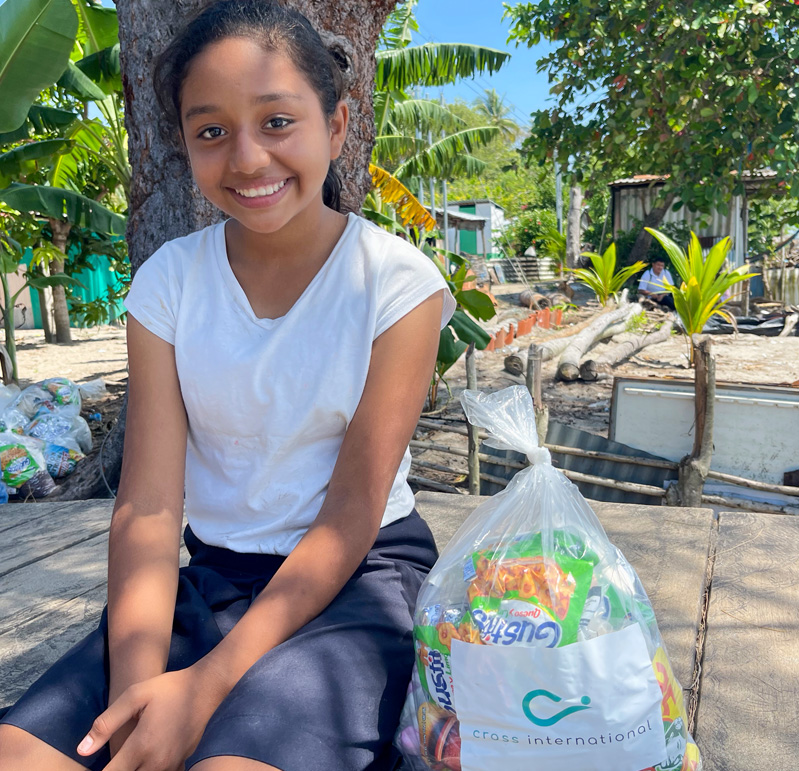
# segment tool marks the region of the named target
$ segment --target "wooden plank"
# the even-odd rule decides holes
[[[64,505],[49,505],[50,510],[41,515],[19,522],[16,527],[1,534],[2,544],[0,548],[0,578],[13,570],[35,562],[109,530],[111,514],[111,501],[80,501]],[[30,511],[43,506],[41,505],[24,506]]]
[[[625,504],[589,501],[611,540],[622,552],[638,574],[654,608],[676,677],[686,690],[690,691],[694,678],[698,629],[708,577],[707,572],[708,553],[714,528],[713,514],[711,510]],[[485,497],[461,497],[421,491],[416,496],[417,508],[430,525],[440,550],[448,542],[463,521]]]
[[[12,537],[11,530],[27,523],[52,516],[62,509],[74,507],[77,502],[51,503],[38,502],[40,503],[11,503],[3,505],[0,511],[0,548],[4,548],[7,538]]]
[[[704,758],[704,771],[752,771],[795,768],[799,744],[799,519],[777,515],[724,512],[720,513],[719,536],[708,615],[697,724],[696,737]]]
[[[106,599],[106,588],[104,584],[62,604],[56,609],[25,622],[0,634],[0,707],[13,704],[35,680],[72,647],[79,642],[98,624]]]

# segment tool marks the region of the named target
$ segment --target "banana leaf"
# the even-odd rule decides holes
[[[112,235],[125,235],[126,218],[108,209],[101,204],[74,191],[43,185],[28,185],[14,183],[0,192],[0,200],[16,210],[33,213],[41,216],[59,219],[65,219],[72,224],[100,233]]]
[[[0,133],[0,146],[18,142],[26,139],[33,134],[42,134],[53,131],[58,131],[68,126],[79,116],[75,113],[52,107],[37,104],[33,104],[29,109],[26,119],[19,128],[11,132]]]
[[[67,65],[78,28],[78,19],[70,0],[6,0],[0,7],[0,132],[10,132],[16,130],[25,122],[29,109],[41,90],[55,82]]]

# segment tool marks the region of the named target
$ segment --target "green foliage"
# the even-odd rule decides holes
[[[78,28],[78,19],[70,0],[7,0],[0,7],[0,132],[12,132],[24,124],[30,108],[40,91],[58,78],[67,65]]]
[[[726,238],[714,245],[705,257],[696,235],[692,231],[687,253],[665,234],[653,229],[646,228],[660,243],[669,256],[673,267],[683,281],[679,287],[664,282],[665,289],[673,295],[674,303],[686,334],[691,335],[701,333],[708,319],[716,315],[729,319],[729,314],[722,309],[728,300],[723,295],[735,284],[757,275],[749,272],[749,266],[743,266],[730,271],[723,268],[731,245],[731,238]]]
[[[538,250],[546,237],[546,235],[556,229],[557,220],[554,210],[539,208],[528,208],[521,212],[513,221],[506,232],[507,241],[513,254],[522,255],[530,246],[534,246]]]
[[[615,297],[629,278],[642,270],[646,267],[646,263],[639,261],[630,266],[621,268],[617,271],[616,245],[612,243],[603,255],[590,252],[584,253],[591,261],[593,269],[577,268],[570,271],[579,281],[587,286],[593,291],[601,304],[606,305],[611,297]]]
[[[504,140],[514,141],[522,130],[509,116],[511,109],[504,102],[495,89],[485,89],[483,96],[475,100],[473,104],[475,111],[484,119],[486,123],[499,129]]]
[[[554,107],[533,114],[533,127],[523,149],[541,163],[557,148],[559,163],[573,167],[577,178],[608,179],[610,173],[669,174],[665,192],[673,192],[692,211],[728,210],[730,197],[743,191],[741,171],[771,167],[793,196],[799,198],[799,136],[797,114],[799,99],[799,12],[792,2],[755,2],[751,0],[707,0],[654,4],[646,0],[538,0],[505,7],[511,22],[511,37],[520,45],[532,46],[545,39],[554,44],[538,62],[539,70],[549,72]]]
[[[631,256],[633,246],[642,228],[642,222],[636,221],[635,225],[627,231],[620,231],[614,240],[617,252],[617,261],[620,266],[627,266],[632,264]],[[669,223],[661,226],[660,230],[676,242],[687,241],[690,237],[690,227],[684,223]],[[652,240],[644,256],[643,261],[650,264],[657,259],[664,260],[668,269],[670,262],[669,256],[657,240]],[[606,243],[610,237],[606,235]]]

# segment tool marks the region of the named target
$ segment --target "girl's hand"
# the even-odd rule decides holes
[[[78,754],[85,756],[94,754],[120,729],[133,720],[135,727],[111,762],[105,767],[107,771],[183,771],[185,761],[198,745],[208,721],[225,694],[208,687],[208,681],[193,667],[163,674],[130,687],[96,719],[90,731],[78,747]]]

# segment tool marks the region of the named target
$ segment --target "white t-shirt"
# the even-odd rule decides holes
[[[345,432],[362,397],[374,340],[420,303],[447,285],[435,265],[415,247],[351,213],[344,233],[321,269],[288,313],[277,319],[257,318],[228,261],[223,223],[164,244],[138,269],[125,303],[129,312],[149,330],[174,346],[179,380],[189,424],[185,484],[187,521],[201,541],[236,551],[286,555],[295,547],[321,508]],[[411,457],[407,448],[389,495],[381,526],[407,516],[415,505],[407,480]],[[455,302],[447,289],[441,323],[443,329],[455,309]]]
[[[664,268],[660,275],[656,275],[652,269],[647,269],[640,278],[638,289],[658,294],[666,292],[664,282],[674,285],[674,281],[668,269]]]

